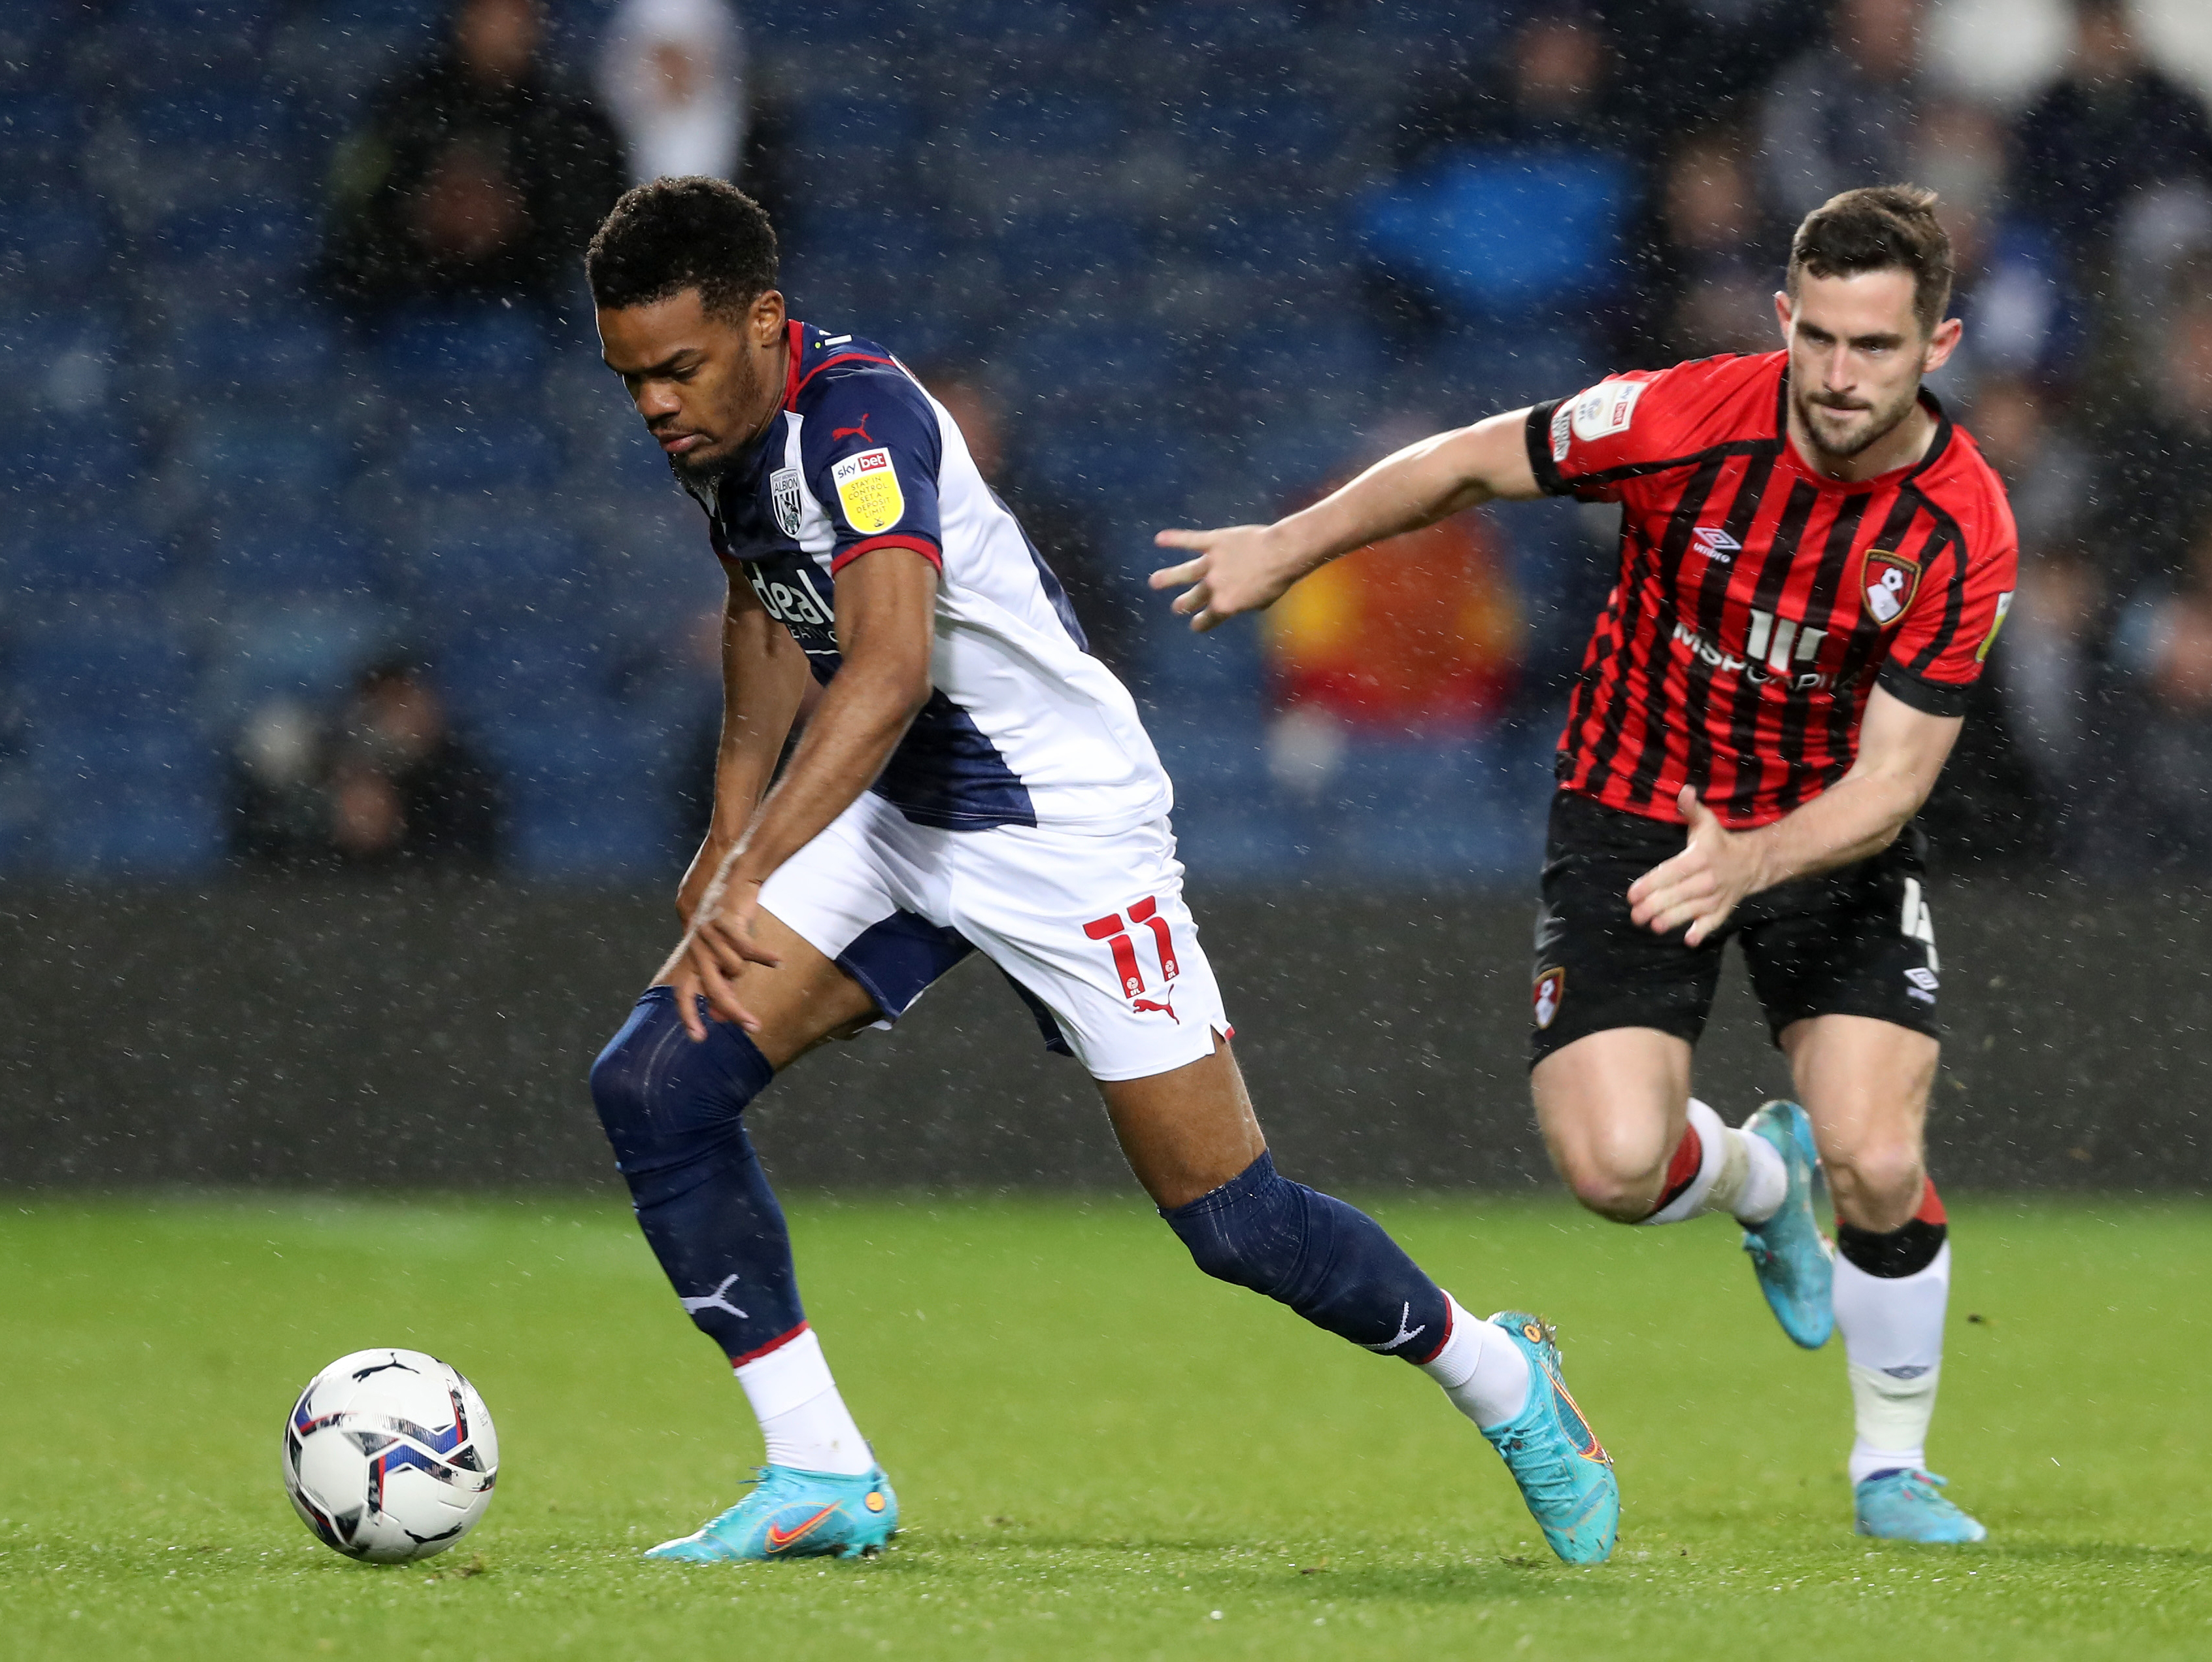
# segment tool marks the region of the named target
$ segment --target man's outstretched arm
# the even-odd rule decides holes
[[[733,983],[747,961],[773,966],[776,959],[751,939],[761,886],[782,863],[829,825],[872,784],[929,697],[937,571],[928,560],[911,549],[888,545],[848,563],[836,579],[834,599],[841,662],[781,778],[762,802],[697,909],[684,947],[684,978],[692,980],[718,1013],[750,1031],[757,1025],[736,999]],[[678,1007],[689,1028],[696,1021],[690,999],[680,995]]]
[[[1876,855],[1890,844],[1929,794],[1962,725],[1962,718],[1925,714],[1876,686],[1868,707],[1853,766],[1836,785],[1778,820],[1753,831],[1730,833],[1688,788],[1680,796],[1691,828],[1685,851],[1644,874],[1628,890],[1634,922],[1662,935],[1686,923],[1686,943],[1695,947],[1719,928],[1741,899],[1784,881],[1836,868]]]
[[[1470,427],[1437,434],[1389,457],[1318,503],[1268,526],[1243,526],[1203,531],[1167,530],[1155,538],[1159,546],[1191,551],[1196,557],[1154,572],[1149,581],[1155,590],[1189,585],[1172,605],[1202,633],[1232,616],[1270,606],[1297,581],[1330,560],[1374,542],[1423,527],[1493,499],[1527,500],[1540,495],[1526,450],[1527,409],[1491,417]]]

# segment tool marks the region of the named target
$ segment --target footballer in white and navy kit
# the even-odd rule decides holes
[[[788,322],[787,387],[776,418],[739,468],[694,491],[708,513],[715,552],[805,650],[814,679],[827,686],[840,666],[832,600],[836,576],[855,558],[890,546],[917,553],[937,570],[929,696],[868,792],[768,880],[762,903],[866,989],[887,1019],[900,1016],[929,983],[973,950],[984,949],[1027,995],[1055,1048],[1069,1049],[1100,1079],[1141,1078],[1207,1056],[1228,1024],[1182,897],[1167,819],[1171,788],[1126,688],[1090,653],[1064,593],[1012,514],[983,481],[949,414],[879,345]]]
[[[951,417],[882,345],[788,320],[775,285],[775,237],[757,204],[720,180],[665,178],[629,192],[599,230],[587,260],[604,356],[706,519],[731,585],[724,634],[725,714],[711,830],[678,894],[684,938],[592,1068],[592,1092],[644,1232],[693,1322],[724,1348],[759,1421],[768,1456],[759,1485],[732,1509],[652,1555],[692,1562],[872,1552],[896,1529],[897,1500],[845,1407],[799,1300],[787,1231],[742,1124],[742,1111],[781,1068],[823,1040],[899,1019],[929,985],[972,952],[990,958],[1030,1004],[1048,1037],[1095,1077],[1132,1168],[1203,1270],[1271,1296],[1332,1333],[1420,1366],[1499,1451],[1556,1552],[1580,1562],[1610,1553],[1619,1505],[1609,1459],[1565,1391],[1549,1329],[1524,1312],[1471,1318],[1364,1213],[1277,1174],[1236,1068],[1219,994],[1182,897],[1167,779],[1127,691],[1091,654],[1057,581],[979,473]],[[795,749],[776,770],[811,684],[817,690]]]

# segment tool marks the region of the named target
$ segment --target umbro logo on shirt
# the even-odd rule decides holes
[[[1699,552],[1713,563],[1731,564],[1734,553],[1741,551],[1741,544],[1720,527],[1696,527],[1692,539]]]

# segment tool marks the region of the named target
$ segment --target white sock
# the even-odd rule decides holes
[[[1692,1097],[1688,1103],[1687,1126],[1698,1138],[1702,1154],[1698,1171],[1684,1190],[1644,1222],[1655,1225],[1680,1222],[1711,1211],[1727,1211],[1748,1227],[1769,1220],[1787,1196],[1788,1175],[1780,1154],[1764,1139],[1724,1123],[1714,1109]]]
[[[1854,1484],[1887,1468],[1926,1470],[1924,1443],[1937,1397],[1951,1253],[1946,1241],[1929,1264],[1912,1275],[1899,1278],[1875,1277],[1839,1256],[1834,1264],[1834,1311],[1845,1345],[1856,1432],[1849,1464]]]
[[[873,1455],[842,1400],[815,1331],[809,1328],[769,1355],[739,1367],[734,1371],[758,1420],[766,1446],[766,1463],[807,1470],[858,1476],[873,1469]]]
[[[1516,1417],[1525,1407],[1532,1375],[1525,1354],[1490,1324],[1474,1318],[1446,1294],[1452,1324],[1445,1343],[1436,1355],[1419,1367],[1442,1386],[1453,1404],[1480,1428],[1500,1426]]]

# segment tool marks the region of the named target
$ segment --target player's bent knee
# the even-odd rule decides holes
[[[1595,1142],[1553,1146],[1554,1162],[1573,1196],[1586,1209],[1613,1221],[1635,1223],[1649,1215],[1663,1182],[1663,1154],[1647,1160],[1626,1147]]]
[[[773,1070],[744,1032],[728,1024],[709,1021],[705,1040],[694,1043],[684,1029],[672,989],[656,986],[641,997],[624,1026],[596,1059],[589,1077],[593,1102],[622,1171],[635,1190],[642,1178],[686,1167],[743,1133],[737,1117],[773,1076]]]
[[[1273,1297],[1295,1273],[1304,1237],[1293,1186],[1274,1172],[1271,1158],[1264,1154],[1243,1174],[1185,1206],[1164,1211],[1162,1215],[1188,1251],[1196,1266],[1209,1276]]]
[[[1834,1152],[1824,1159],[1828,1181],[1841,1208],[1858,1213],[1909,1215],[1919,1201],[1925,1179],[1923,1154],[1916,1141],[1897,1139]]]
[[[1651,1213],[1654,1195],[1647,1183],[1626,1183],[1606,1173],[1584,1171],[1568,1174],[1570,1190],[1583,1208],[1610,1221],[1631,1223],[1640,1221]]]

